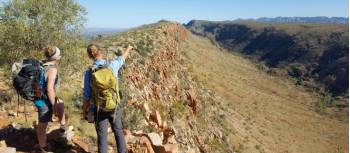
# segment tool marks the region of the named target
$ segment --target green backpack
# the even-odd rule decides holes
[[[114,111],[120,102],[120,97],[118,89],[118,82],[112,70],[112,69],[107,66],[103,66],[99,67],[93,67],[91,68],[92,76],[90,86],[91,86],[92,96],[92,101],[97,107],[100,110],[109,112],[110,111]]]

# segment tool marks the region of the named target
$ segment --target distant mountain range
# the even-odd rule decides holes
[[[103,28],[89,27],[91,28],[86,28],[82,34],[83,37],[88,38],[97,37],[99,35],[103,35],[103,36],[107,35],[111,35],[122,32],[128,30],[125,28]]]
[[[349,22],[349,18],[347,17],[328,17],[320,16],[318,17],[282,17],[268,18],[264,17],[256,19],[249,19],[247,20],[252,20],[257,22],[272,23],[313,23],[332,24],[348,24]],[[242,19],[237,19],[240,21],[242,21]]]

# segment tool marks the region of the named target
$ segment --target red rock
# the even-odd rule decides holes
[[[186,91],[186,94],[185,92],[188,101],[189,103],[187,104],[191,107],[192,111],[192,113],[195,117],[197,110],[197,106],[196,108],[197,104],[196,97],[193,91]]]
[[[163,134],[163,144],[172,143],[176,143],[175,136],[174,138],[175,134],[175,130],[172,128],[168,127],[164,129]]]
[[[78,146],[86,152],[93,152],[94,150],[93,146],[90,144],[86,144],[88,143],[83,142],[76,138],[74,138],[73,137],[72,142]]]
[[[145,136],[142,136],[140,139],[139,143],[145,145],[147,149],[148,153],[154,153],[154,151],[152,147],[151,141]]]
[[[178,146],[175,144],[166,144],[162,146],[155,146],[155,151],[158,153],[177,153],[178,151]]]
[[[150,116],[150,120],[154,122],[159,126],[157,127],[162,127],[163,126],[162,123],[163,125],[162,120],[160,114],[157,110],[154,110]]]

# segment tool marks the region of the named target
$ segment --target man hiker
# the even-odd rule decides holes
[[[119,107],[120,98],[118,84],[118,72],[120,68],[121,68],[133,47],[129,46],[125,49],[123,54],[110,61],[104,59],[104,55],[99,45],[95,44],[90,44],[87,48],[88,57],[94,61],[91,67],[85,71],[84,77],[83,100],[83,114],[85,115],[92,110],[94,115],[95,128],[96,128],[98,144],[98,153],[107,153],[108,145],[107,146],[108,126],[108,122],[112,128],[119,153],[126,153],[127,151],[126,144],[123,131],[122,122],[122,113]]]

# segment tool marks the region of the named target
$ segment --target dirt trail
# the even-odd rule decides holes
[[[228,117],[222,118],[222,123],[231,128],[235,132],[229,136],[236,143],[240,151],[249,153],[260,152],[324,153],[333,152],[348,152],[348,121],[341,121],[317,114],[312,107],[316,99],[312,94],[305,91],[300,87],[296,87],[289,81],[284,81],[278,78],[273,77],[260,70],[249,61],[240,57],[220,50],[205,39],[193,36],[189,41],[187,48],[187,55],[190,59],[193,66],[193,71],[209,88],[217,93],[223,100],[219,104]]]

